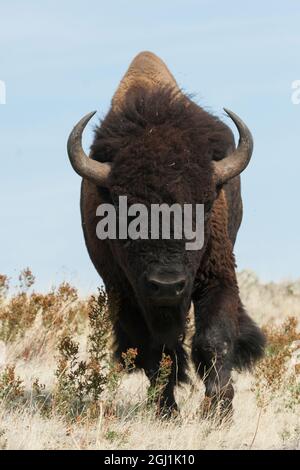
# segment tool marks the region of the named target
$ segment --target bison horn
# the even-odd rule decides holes
[[[250,131],[244,122],[234,113],[224,108],[224,110],[227,114],[234,122],[239,132],[239,143],[237,148],[225,158],[222,160],[213,162],[214,169],[217,179],[217,184],[221,185],[238,175],[246,168],[251,158],[253,147],[253,139]]]
[[[108,185],[108,179],[111,169],[111,165],[108,163],[102,163],[89,158],[85,153],[82,147],[82,135],[85,128],[90,119],[95,115],[96,111],[95,111],[88,114],[77,123],[73,129],[68,139],[67,148],[70,161],[73,168],[80,176],[87,179],[100,186],[107,187]]]

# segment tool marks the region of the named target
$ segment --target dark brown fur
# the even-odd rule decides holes
[[[172,373],[161,402],[169,408],[176,407],[173,390],[175,384],[186,379],[186,355],[178,334],[184,334],[185,316],[192,300],[194,304],[196,331],[193,341],[192,356],[195,366],[206,385],[206,394],[214,402],[222,398],[226,408],[230,407],[233,394],[230,376],[232,368],[240,369],[250,367],[254,361],[263,354],[264,339],[259,329],[247,315],[241,303],[236,279],[233,247],[242,216],[242,208],[239,177],[234,178],[222,188],[215,187],[211,161],[223,159],[234,146],[234,138],[229,128],[217,118],[208,113],[183,94],[165,86],[150,91],[143,88],[131,88],[127,93],[121,108],[112,108],[96,131],[91,155],[95,160],[113,163],[109,190],[95,187],[91,182],[83,181],[81,203],[82,221],[86,243],[91,259],[104,282],[109,296],[118,296],[119,310],[114,326],[116,338],[116,355],[119,360],[121,353],[130,347],[138,347],[137,366],[144,369],[151,382],[155,381],[162,348],[174,359]],[[117,204],[119,195],[127,195],[129,203],[141,202],[147,205],[154,203],[204,203],[206,209],[205,244],[202,250],[186,252],[181,242],[169,240],[140,240],[128,242],[128,246],[117,240],[98,240],[96,236],[96,207],[105,201]],[[174,263],[181,263],[189,274],[192,286],[181,308],[162,312],[146,304],[139,288],[139,279],[150,265],[168,266]]]

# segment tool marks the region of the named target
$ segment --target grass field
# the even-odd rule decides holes
[[[220,424],[212,418],[202,418],[201,409],[204,392],[202,385],[191,369],[191,384],[178,388],[176,393],[181,410],[180,416],[167,420],[157,419],[153,394],[158,393],[163,381],[149,395],[147,378],[140,372],[127,375],[127,370],[134,369],[135,350],[124,351],[124,365],[113,364],[109,354],[111,337],[104,293],[93,299],[80,299],[76,289],[65,283],[45,295],[34,292],[34,277],[28,269],[20,273],[18,289],[10,290],[7,276],[0,276],[0,448],[5,449],[236,449],[300,449],[300,338],[298,320],[300,316],[300,282],[289,282],[261,284],[253,273],[245,271],[238,275],[242,299],[252,317],[265,329],[268,339],[266,355],[251,374],[234,375],[235,391],[233,420]],[[168,374],[168,363],[162,364],[162,372]]]

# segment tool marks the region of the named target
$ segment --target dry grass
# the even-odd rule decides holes
[[[8,279],[0,275],[0,448],[17,449],[230,449],[300,448],[300,338],[297,321],[300,317],[300,283],[261,284],[253,273],[244,272],[239,276],[242,298],[252,316],[259,324],[264,326],[269,339],[266,356],[251,374],[235,375],[234,417],[232,422],[221,424],[201,417],[202,385],[191,372],[192,384],[178,389],[177,396],[182,415],[168,421],[156,419],[155,406],[149,403],[148,382],[143,373],[126,374],[127,370],[134,369],[135,350],[124,352],[123,364],[113,364],[108,352],[110,339],[106,313],[105,296],[83,300],[78,298],[76,289],[65,283],[46,295],[34,293],[34,278],[28,269],[21,273],[17,291],[8,296]],[[161,361],[169,366],[168,360]]]

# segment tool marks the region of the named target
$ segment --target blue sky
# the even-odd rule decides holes
[[[300,164],[299,146],[300,128],[300,105],[291,104],[292,82],[300,78],[300,3],[294,0],[265,2],[255,0],[241,5],[240,1],[172,0],[144,2],[135,0],[102,2],[96,1],[6,1],[0,0],[0,79],[6,83],[6,105],[0,104],[0,149],[1,161],[0,184],[0,272],[14,277],[24,266],[30,266],[38,279],[37,287],[44,290],[66,278],[84,291],[93,291],[100,281],[87,255],[80,226],[79,205],[80,178],[71,169],[66,153],[66,139],[74,123],[87,112],[97,109],[99,118],[107,112],[112,95],[131,60],[141,50],[151,50],[163,58],[184,90],[194,93],[198,102],[229,122],[222,111],[223,106],[235,111],[246,121],[254,136],[255,150],[250,166],[242,175],[244,218],[235,251],[239,270],[251,267],[264,281],[300,277],[299,218]],[[86,150],[91,142],[94,120],[85,134]]]

